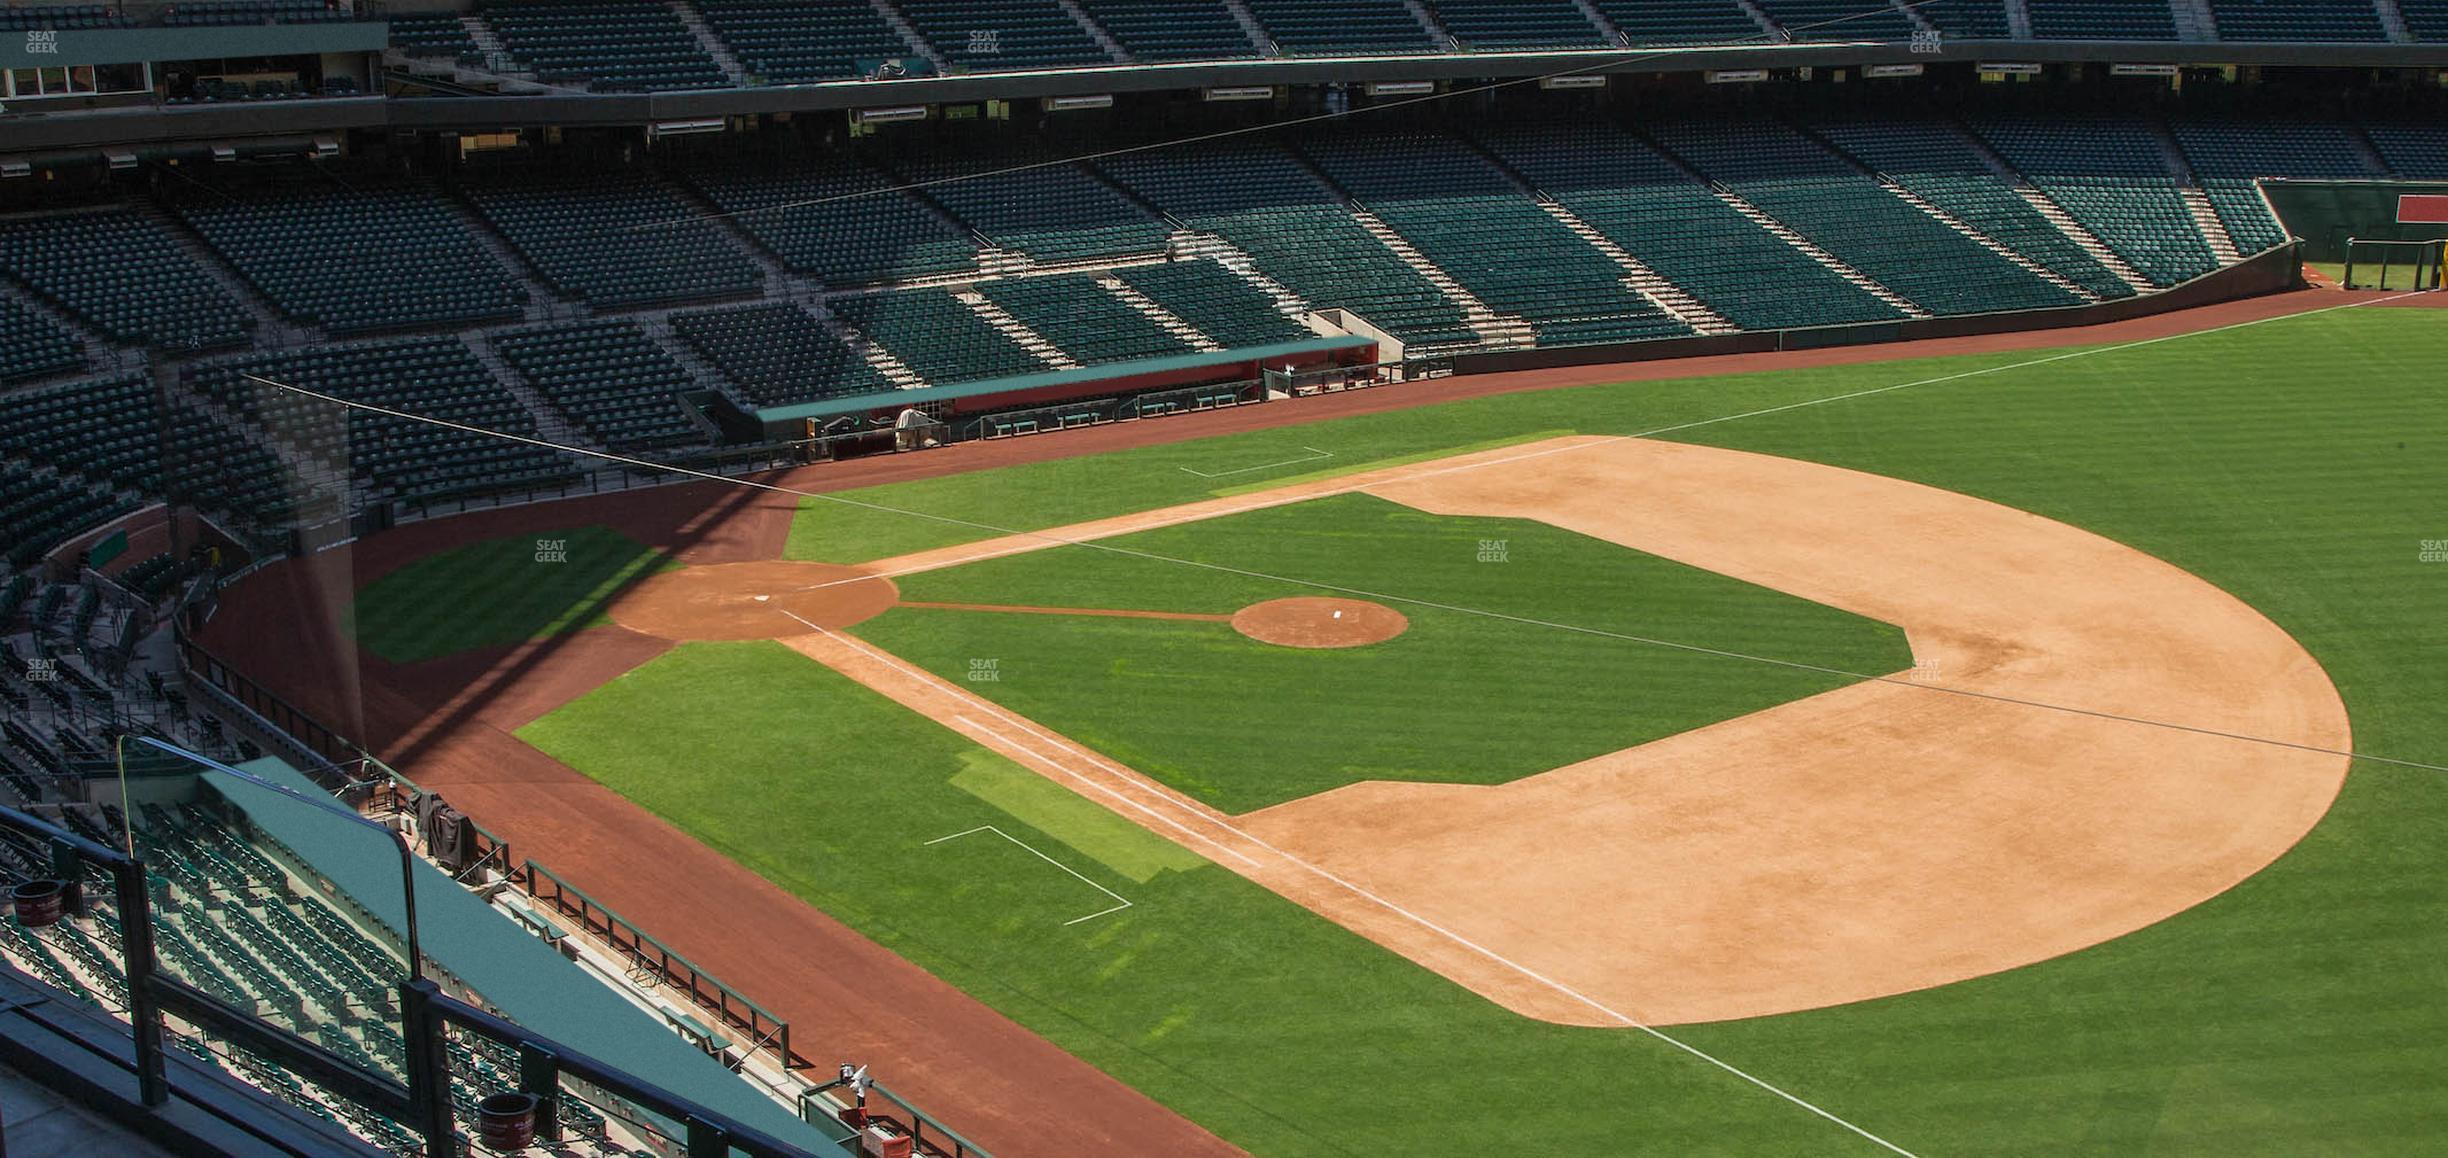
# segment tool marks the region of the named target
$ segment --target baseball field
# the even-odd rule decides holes
[[[589,812],[634,806],[1222,1140],[1252,1154],[2397,1154],[2440,1150],[2448,1133],[2448,899],[2436,872],[2448,815],[2448,312],[2375,304],[2129,341],[1525,391],[813,495],[761,494],[728,539],[703,516],[623,520],[542,509],[475,541],[366,570],[348,617],[378,680],[434,688],[482,671],[487,751],[541,753],[540,773],[468,775],[451,794],[479,818],[584,846]],[[735,912],[647,913],[655,878],[687,867],[597,848],[598,895],[772,1005],[794,975],[845,983],[842,963],[794,956],[782,931],[726,971],[689,940],[758,939]],[[1004,1133],[1001,1158],[1058,1152],[1060,1103],[1053,1131]],[[1076,1154],[1120,1144],[1081,1108]],[[448,748],[430,725],[399,742]]]

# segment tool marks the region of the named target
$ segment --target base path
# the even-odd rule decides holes
[[[2342,786],[2347,758],[2206,733],[2228,732],[2341,751],[2351,744],[2342,702],[2311,657],[2269,621],[2212,585],[2119,543],[2011,508],[1894,479],[1780,458],[1654,441],[1574,438],[1478,455],[1460,469],[1422,470],[1370,486],[1372,494],[1434,512],[1541,520],[1903,626],[1915,650],[1914,678],[1869,681],[1497,787],[1366,782],[1240,816],[1227,816],[845,633],[816,633],[790,645],[1058,782],[1525,1015],[1571,1024],[1680,1023],[1765,1015],[1895,994],[2024,965],[2132,932],[2208,899],[2266,866],[2312,828]]]
[[[605,611],[613,621],[639,634],[673,640],[747,640],[772,638],[775,624],[787,615],[815,627],[844,627],[876,616],[895,605],[899,592],[889,580],[855,567],[792,561],[758,561],[687,567],[653,574],[617,594]]]

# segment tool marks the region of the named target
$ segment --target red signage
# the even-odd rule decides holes
[[[2399,199],[2397,220],[2401,223],[2448,224],[2448,195],[2436,194],[2402,194]]]

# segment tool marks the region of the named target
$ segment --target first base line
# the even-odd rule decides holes
[[[1073,925],[1132,907],[1131,902],[1033,847],[1009,835],[993,825],[984,825],[923,842],[926,847],[982,832],[990,832],[1042,859],[1109,897],[1118,903],[1108,908],[1063,922],[1064,926]]]

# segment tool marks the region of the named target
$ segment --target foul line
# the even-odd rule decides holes
[[[1011,744],[1015,749],[1069,776],[1083,787],[1102,794],[1181,834],[1184,838],[1198,841],[1253,867],[1257,867],[1257,861],[1204,835],[1193,831],[1174,818],[1092,780],[1057,760],[1017,744]],[[864,646],[852,636],[824,628],[786,609],[776,608],[779,612],[809,628],[811,632],[837,640],[858,651],[906,673],[918,675],[896,658]],[[964,716],[955,716],[957,720],[993,734],[991,730]],[[987,702],[975,697],[967,698],[982,705]]]
[[[955,693],[988,714],[1048,746],[1067,751],[1116,781],[1262,849],[1286,862],[1459,946],[1598,1013],[1624,1027],[1637,1030],[1905,1158],[1915,1158],[1911,1152],[1822,1107],[1508,957],[1310,861],[1286,851],[1222,818],[1181,804],[1163,790],[1140,782],[1128,769],[1083,746],[979,696]],[[923,684],[935,682],[937,677],[843,633],[814,629]],[[1040,754],[966,715],[955,718],[1034,758],[1051,764]],[[1235,852],[1242,861],[1260,868],[1257,861]],[[1145,804],[1133,800],[1135,806],[1154,814]],[[1223,847],[1211,838],[1201,838],[1211,845]]]
[[[724,484],[813,499],[848,507],[896,515],[987,532],[1006,537],[1032,537],[1057,545],[1075,545],[1129,556],[1295,584],[1302,581],[1128,549],[1036,531],[1023,531],[951,516],[933,514],[820,492],[812,492],[752,479],[736,478],[609,452],[557,444],[539,438],[491,430],[458,422],[348,399],[277,381],[243,370],[239,375],[246,380],[346,408],[422,423],[579,456]],[[1606,436],[1569,446],[1481,461],[1412,476],[1418,478],[1524,460],[1743,419],[2053,363],[2140,348],[2172,340],[2231,331],[2285,318],[2301,318],[2409,298],[2415,293],[2404,293],[2291,314],[2277,315],[2200,330],[2080,350],[1862,390],[1660,427],[1630,435]],[[1601,1005],[1525,968],[1522,972],[1652,1036],[1899,1154],[1910,1153],[1854,1124],[1673,1037]],[[2031,701],[2030,706],[2144,725],[2220,735],[2245,741],[2340,756],[2352,759],[2448,773],[2448,766],[2305,745],[2239,734],[2221,733],[2142,718]],[[1793,667],[1809,667],[1786,660],[1699,648],[1692,645],[1621,636],[1628,641],[1643,642]],[[1939,685],[1898,680],[1904,686],[1996,699],[2002,697]],[[1371,895],[1329,873],[1286,856],[1310,870],[1366,897]],[[1455,611],[1497,618],[1513,618],[1477,609],[1453,607]],[[1323,491],[1317,497],[1360,490],[1370,483]],[[835,635],[795,615],[791,616],[822,634]],[[1386,596],[1418,605],[1437,606],[1427,601]],[[1572,630],[1592,630],[1551,623],[1542,625]],[[1130,804],[1153,815],[1153,810],[1133,800]],[[1228,850],[1241,861],[1251,859],[1233,850]],[[1166,817],[1165,821],[1178,829],[1184,827]],[[1482,947],[1471,947],[1501,961]],[[1215,818],[1202,818],[1231,829]],[[1219,843],[1207,838],[1206,843],[1222,848]],[[1856,678],[1891,678],[1864,675]]]
[[[1077,924],[1132,907],[1133,903],[1035,848],[992,825],[984,825],[924,842],[923,846],[932,846],[980,832],[990,832],[1042,859],[1110,897],[1118,903],[1100,911],[1062,922],[1065,927]]]
[[[1333,453],[1303,446],[1303,450],[1311,452],[1305,457],[1212,473],[1200,471],[1184,466],[1177,469],[1200,478],[1211,479],[1317,461],[1334,457]]]

